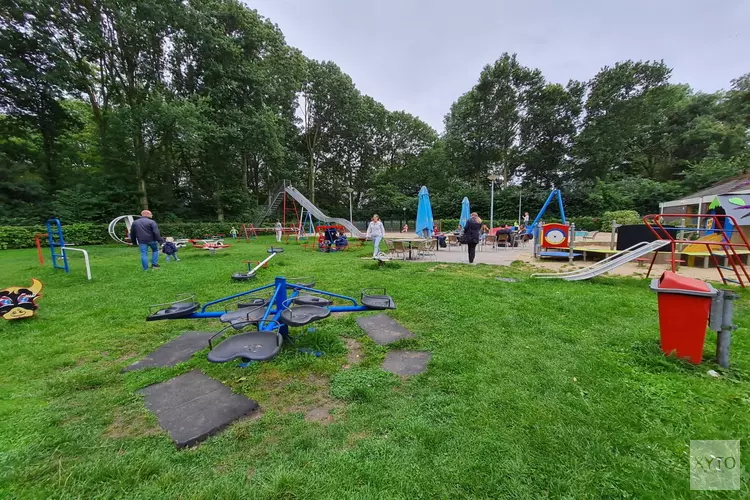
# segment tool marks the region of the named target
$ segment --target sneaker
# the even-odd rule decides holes
[[[152,264],[152,269],[156,269],[160,267],[159,264]]]

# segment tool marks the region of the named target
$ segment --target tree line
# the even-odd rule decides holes
[[[278,26],[236,0],[10,0],[0,4],[0,225],[33,224],[55,215],[69,222],[101,222],[148,207],[163,220],[250,220],[280,180],[289,179],[326,212],[347,218],[351,192],[356,219],[375,212],[387,218],[413,217],[420,185],[430,187],[436,217],[457,217],[462,197],[469,196],[473,209],[489,215],[488,175],[497,175],[495,212],[499,219],[515,217],[520,195],[524,211],[535,212],[552,186],[562,187],[570,214],[596,216],[608,210],[633,209],[643,213],[657,210],[659,201],[674,198],[745,171],[750,157],[750,74],[736,77],[725,91],[707,94],[670,81],[671,69],[662,61],[623,61],[603,68],[587,82],[550,83],[540,70],[524,66],[514,54],[504,54],[483,69],[475,85],[455,101],[446,114],[444,134],[405,111],[391,111],[357,89],[352,79],[333,62],[311,60],[286,43]]]

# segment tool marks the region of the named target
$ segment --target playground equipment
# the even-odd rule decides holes
[[[0,290],[0,317],[6,320],[14,320],[32,317],[38,308],[36,301],[42,297],[40,293],[43,286],[39,280],[32,278],[32,283],[30,287],[11,287]]]
[[[348,240],[339,238],[338,234],[344,232],[345,228],[339,225],[323,225],[321,226],[317,226],[316,229],[318,236],[318,250],[322,252],[329,252],[346,250],[349,245]]]
[[[747,257],[750,253],[750,245],[743,231],[733,216],[724,214],[716,213],[712,214],[658,214],[644,216],[643,221],[658,239],[667,241],[671,248],[672,271],[675,273],[676,255],[683,252],[684,248],[678,248],[678,245],[704,245],[724,284],[732,283],[737,284],[744,288],[746,282],[750,284],[750,275],[743,262],[741,254]],[[701,223],[704,219],[710,231],[715,231],[717,227],[723,229],[723,237],[717,241],[705,238],[694,241],[674,237],[673,232],[685,230],[695,231],[695,228],[679,227],[664,227],[664,217],[676,219],[697,218]],[[649,264],[647,278],[650,274],[656,257],[656,253]],[[736,278],[729,278],[725,276],[725,271],[732,272]],[[738,238],[737,244],[731,241]],[[718,260],[723,259],[723,266]]]
[[[563,279],[567,281],[577,281],[586,280],[605,273],[651,252],[653,252],[669,244],[669,242],[664,240],[658,240],[651,242],[641,242],[622,251],[611,255],[585,268],[559,273],[540,273],[532,274],[531,278],[556,278]]]
[[[301,205],[313,217],[322,222],[343,226],[353,237],[360,238],[366,237],[353,223],[346,219],[327,216],[299,191],[291,185],[289,181],[283,180],[269,198],[269,202],[259,218],[253,226],[256,228],[260,227],[263,222],[277,211],[280,205],[282,205],[283,217],[283,226],[287,228],[286,218],[287,208],[287,196]],[[302,217],[298,214],[297,219],[300,230],[304,225]],[[297,205],[293,205],[295,212]]]
[[[262,267],[268,268],[268,263],[271,259],[277,255],[277,252],[272,252],[267,258],[262,261],[244,261],[248,266],[248,270],[246,273],[242,272],[233,274],[231,278],[235,281],[246,281],[255,278],[255,273]],[[254,262],[258,263],[255,267],[251,269],[250,266]]]
[[[63,231],[59,219],[48,219],[46,222],[47,234],[35,234],[35,239],[40,265],[44,265],[44,261],[41,248],[40,237],[47,237],[50,250],[53,268],[62,269],[68,274],[70,273],[67,252],[72,251],[81,252],[84,257],[84,261],[88,280],[92,280],[89,257],[87,251],[83,249],[75,248],[65,243]]]
[[[231,245],[224,244],[223,239],[191,239],[187,241],[189,241],[193,246],[195,248],[209,251],[210,255],[214,255],[217,250],[221,250],[230,247]]]
[[[656,214],[643,217],[645,224],[656,239],[649,242],[643,241],[633,245],[585,268],[559,273],[538,273],[531,276],[538,278],[556,278],[572,281],[586,280],[605,273],[649,253],[653,253],[647,274],[649,277],[659,251],[665,251],[668,245],[671,256],[672,271],[676,272],[677,257],[688,249],[697,245],[704,246],[707,254],[716,268],[724,284],[733,283],[745,287],[750,281],[750,276],[741,257],[750,257],[750,244],[732,216],[717,214],[697,214],[693,215],[677,214]],[[697,240],[688,240],[673,236],[676,232],[684,230],[696,231],[696,228],[666,226],[663,224],[664,218],[683,219],[687,218],[712,219],[711,227],[731,227],[739,242],[734,243],[726,237],[718,238],[704,238]],[[737,279],[730,278],[725,275],[727,271],[732,272]],[[683,248],[677,248],[681,245],[687,245]]]
[[[533,227],[534,239],[533,252],[535,258],[543,258],[547,257],[558,258],[568,258],[569,262],[572,262],[574,258],[582,254],[575,252],[575,224],[569,224],[551,223],[549,224],[539,224]]]
[[[553,188],[539,212],[529,227],[526,228],[527,234],[532,234],[533,230],[541,220],[542,217],[556,196],[558,202],[562,223],[562,224],[566,224],[566,220],[561,190]]]
[[[273,358],[278,354],[284,341],[291,342],[289,327],[299,327],[327,318],[332,313],[395,309],[395,303],[384,289],[377,289],[378,293],[371,293],[376,289],[366,289],[361,292],[360,304],[353,298],[313,288],[315,283],[304,278],[288,279],[277,275],[273,283],[240,293],[208,302],[202,306],[196,302],[194,296],[188,296],[171,303],[152,306],[147,321],[181,319],[216,318],[227,325],[217,332],[209,341],[208,361],[219,363],[227,362],[238,358],[259,361]],[[215,346],[213,340],[224,335],[229,329],[242,330],[253,327],[257,329],[232,336]],[[210,311],[211,306],[233,304],[237,307],[232,310],[226,308],[222,311]],[[334,304],[335,300],[346,304]]]
[[[114,218],[109,224],[108,229],[110,237],[120,244],[131,245],[132,243],[126,240],[128,239],[133,221],[141,216],[138,215],[125,215]],[[124,238],[121,238],[118,234],[118,224],[125,224],[125,229]]]

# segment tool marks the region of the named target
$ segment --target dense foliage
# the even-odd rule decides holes
[[[750,74],[735,79],[729,90],[707,95],[670,81],[670,68],[662,62],[620,62],[602,69],[589,82],[550,83],[538,69],[525,67],[514,55],[504,54],[482,71],[475,86],[456,100],[446,115],[444,135],[404,111],[391,111],[358,91],[351,78],[332,62],[314,62],[286,43],[279,28],[237,0],[62,0],[11,0],[0,4],[0,224],[36,224],[53,215],[69,222],[102,222],[149,206],[160,220],[248,220],[280,179],[290,179],[328,213],[346,217],[351,189],[357,219],[374,212],[395,220],[416,208],[416,193],[422,184],[432,189],[436,217],[457,217],[463,196],[483,215],[489,215],[488,174],[500,175],[494,212],[498,218],[516,218],[520,193],[524,211],[535,212],[552,184],[563,188],[571,215],[599,216],[609,210],[655,211],[659,201],[674,198],[747,169],[750,116]]]

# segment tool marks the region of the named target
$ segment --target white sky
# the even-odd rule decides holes
[[[664,60],[673,70],[673,80],[707,92],[729,87],[731,79],[750,72],[750,0],[528,0],[522,1],[490,0],[244,0],[247,5],[280,26],[289,44],[299,48],[310,58],[333,61],[351,76],[360,91],[373,97],[391,110],[404,110],[420,117],[439,131],[443,130],[443,118],[452,103],[475,83],[483,66],[494,61],[504,52],[517,53],[521,64],[541,69],[548,81],[566,83],[569,79],[588,80],[603,66],[624,60]]]

